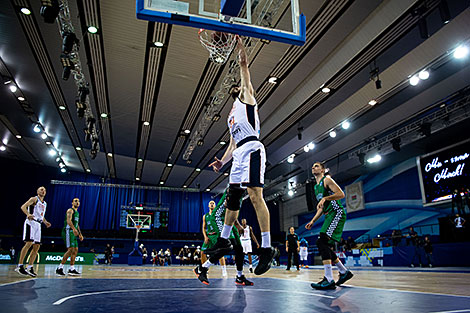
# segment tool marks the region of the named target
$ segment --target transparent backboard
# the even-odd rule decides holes
[[[298,0],[245,0],[242,7],[237,16],[221,15],[221,2],[226,6],[241,0],[137,0],[136,7],[137,18],[152,21],[159,22],[232,33],[246,36],[298,45],[304,45],[306,25],[304,14],[300,14]]]
[[[137,229],[137,226],[141,226],[140,230],[141,229],[151,229],[152,215],[142,214],[128,214],[127,217],[126,224],[126,228],[135,229]]]

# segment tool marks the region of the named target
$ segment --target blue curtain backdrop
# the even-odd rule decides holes
[[[59,225],[63,224],[66,210],[70,208],[72,199],[77,197],[81,200],[80,210],[81,228],[85,230],[95,229],[96,230],[119,230],[121,206],[133,205],[141,203],[145,204],[149,203],[156,204],[169,208],[169,232],[200,232],[204,209],[212,196],[208,193],[137,189],[116,187],[61,185],[51,185],[49,193],[48,207],[50,208],[49,219],[53,225]]]

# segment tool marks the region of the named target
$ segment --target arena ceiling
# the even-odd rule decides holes
[[[49,155],[50,147],[33,129],[35,119],[44,125],[48,138],[61,153],[68,170],[124,179],[140,183],[171,187],[190,187],[220,192],[227,183],[227,175],[212,172],[207,166],[215,156],[221,157],[228,139],[225,119],[232,103],[227,98],[217,120],[213,120],[200,145],[196,146],[187,161],[183,159],[191,134],[200,123],[208,102],[214,95],[229,69],[229,65],[219,66],[209,61],[207,52],[198,41],[196,29],[137,20],[135,16],[135,1],[86,0],[68,1],[73,24],[80,43],[80,58],[86,78],[90,85],[90,101],[99,131],[100,150],[95,160],[90,157],[91,143],[84,140],[85,121],[77,117],[75,102],[77,88],[72,78],[62,80],[61,47],[62,43],[57,24],[45,24],[40,14],[40,1],[12,0],[2,6],[0,17],[0,72],[5,82],[11,78],[21,90],[23,101],[5,85],[0,90],[0,135],[6,147],[3,156],[59,168],[55,157]],[[372,141],[385,132],[404,124],[470,84],[469,62],[453,63],[445,57],[458,45],[469,40],[470,18],[469,1],[452,0],[384,0],[300,0],[300,7],[307,19],[307,43],[301,47],[272,42],[266,43],[254,40],[249,59],[252,82],[256,92],[261,122],[261,138],[267,149],[268,165],[266,180],[269,194],[283,189],[290,178],[304,179],[313,160],[328,160],[344,180],[358,175],[362,172],[359,160],[349,157],[353,151]],[[408,76],[432,65],[431,77],[417,86],[409,86]],[[444,24],[438,7],[446,2],[451,17],[450,22]],[[425,19],[430,38],[424,39],[417,25]],[[376,78],[371,80],[371,71],[377,67],[382,88],[376,89]],[[304,152],[302,147],[312,142],[316,144],[314,151]],[[86,31],[91,24],[99,29],[95,35]],[[348,130],[340,128],[345,119],[352,123]],[[297,156],[292,164],[285,161],[293,152]],[[276,85],[267,82],[272,75],[278,79]],[[22,14],[21,8],[30,8],[31,15]],[[337,130],[337,138],[330,138],[329,131]],[[162,41],[163,47],[155,47],[154,41]],[[329,93],[321,92],[324,87],[331,88]],[[378,101],[375,106],[368,103],[372,100]]]

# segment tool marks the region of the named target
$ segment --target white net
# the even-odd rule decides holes
[[[200,29],[198,33],[199,38],[201,43],[209,52],[209,56],[210,60],[217,64],[224,64],[228,59],[236,44],[236,35],[229,33]]]

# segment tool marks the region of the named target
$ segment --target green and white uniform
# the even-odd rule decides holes
[[[203,251],[211,248],[215,244],[223,229],[226,209],[224,203],[226,196],[225,192],[217,205],[212,212],[212,214],[208,213],[205,214],[206,229],[206,233],[209,239],[208,244],[204,243],[201,249]],[[240,238],[237,228],[233,227],[229,237],[231,239],[235,239],[236,243],[241,244]]]
[[[78,247],[77,235],[76,237],[73,233],[73,232],[72,228],[68,225],[67,220],[67,212],[64,223],[64,226],[62,230],[62,237],[65,243],[67,248],[74,247]],[[79,214],[77,210],[71,209],[74,211],[72,215],[72,223],[74,227],[78,230],[79,220]]]
[[[325,201],[323,208],[323,211],[325,215],[325,220],[319,233],[324,233],[331,239],[338,242],[341,240],[343,230],[346,219],[346,211],[341,204],[340,200],[335,200],[331,201]],[[329,195],[335,194],[324,185],[325,175],[319,183],[314,186],[315,195],[318,202],[324,197],[331,196]]]

